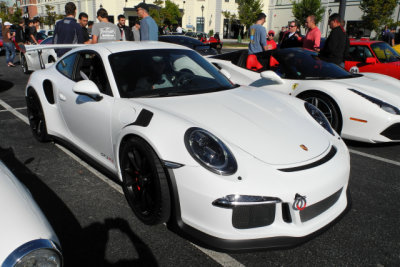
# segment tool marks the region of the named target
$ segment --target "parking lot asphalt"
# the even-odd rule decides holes
[[[264,266],[324,266],[329,265],[344,266],[398,266],[400,262],[400,144],[368,144],[346,141],[351,152],[351,168],[350,187],[353,203],[351,210],[337,223],[317,237],[295,248],[268,250],[229,254],[211,251],[195,245],[171,231],[164,225],[150,227],[143,224],[136,219],[122,194],[119,185],[96,170],[60,145],[53,143],[40,144],[34,139],[26,122],[26,106],[24,98],[24,87],[29,77],[23,74],[21,68],[7,68],[4,56],[0,56],[0,154],[6,164],[23,183],[27,186],[52,225],[61,242],[66,266]]]

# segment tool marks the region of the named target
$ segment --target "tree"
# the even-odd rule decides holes
[[[182,15],[179,9],[178,5],[177,5],[169,0],[165,0],[165,7],[162,7],[163,1],[158,0],[154,1],[154,5],[158,6],[160,8],[156,9],[150,8],[149,14],[155,21],[158,25],[162,25],[166,24],[171,25],[178,24],[179,20],[182,16]]]
[[[302,26],[305,27],[306,18],[310,15],[314,15],[315,17],[315,23],[318,24],[322,19],[322,17],[325,11],[325,7],[321,7],[321,1],[319,0],[301,0],[297,3],[294,1],[292,1],[293,6],[292,11],[293,15],[297,21],[299,21]]]
[[[51,5],[45,5],[46,11],[47,16],[44,19],[44,24],[49,26],[51,28],[52,25],[55,25],[56,18],[57,16],[56,12],[54,11],[55,7]]]
[[[251,25],[256,21],[257,17],[258,14],[262,12],[262,9],[263,5],[261,1],[262,0],[239,0],[238,3],[238,12],[240,21],[245,25],[247,30],[248,30]]]
[[[391,17],[394,11],[397,4],[398,0],[361,0],[360,4],[360,8],[364,13],[362,17],[363,22],[365,27],[370,30],[374,30],[377,33],[379,33],[381,28],[386,25],[392,25],[393,21]]]

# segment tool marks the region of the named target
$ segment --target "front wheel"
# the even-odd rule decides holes
[[[328,96],[322,94],[316,93],[308,93],[301,95],[298,97],[318,108],[325,116],[329,122],[332,128],[339,134],[341,133],[342,127],[342,120],[340,110],[335,101]]]
[[[171,200],[167,177],[160,160],[153,150],[143,139],[136,137],[131,137],[121,145],[120,156],[120,165],[123,182],[123,190],[126,198],[135,215],[145,224],[152,225],[167,222],[169,218],[171,209]]]
[[[36,139],[40,142],[45,142],[50,140],[47,131],[46,122],[42,107],[38,96],[33,89],[28,89],[26,100],[27,104],[27,110],[30,127],[33,134]]]

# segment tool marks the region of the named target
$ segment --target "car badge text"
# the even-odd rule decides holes
[[[305,209],[307,204],[306,197],[307,196],[301,196],[301,195],[296,193],[292,208],[293,207],[294,210],[298,210],[301,211]]]

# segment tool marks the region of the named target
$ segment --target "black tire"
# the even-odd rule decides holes
[[[167,177],[160,160],[151,147],[142,139],[138,137],[130,137],[121,145],[120,156],[120,165],[123,181],[123,190],[126,198],[135,215],[145,224],[152,225],[163,223],[168,221],[171,211],[171,199],[169,190]]]
[[[30,74],[30,73],[26,59],[24,54],[22,52],[21,55],[20,61],[21,67],[25,75],[26,74]]]
[[[40,142],[46,142],[50,140],[47,131],[46,122],[42,107],[38,96],[33,89],[28,89],[26,100],[27,104],[27,110],[30,127],[34,137]]]
[[[342,128],[342,118],[340,110],[338,106],[335,101],[328,96],[320,93],[314,92],[310,92],[297,96],[307,102],[312,104],[318,108],[325,116],[331,125],[332,128],[340,135]]]

